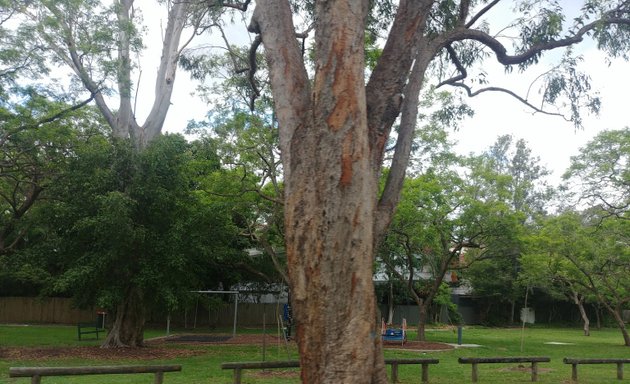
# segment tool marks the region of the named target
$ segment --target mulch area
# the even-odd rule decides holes
[[[402,346],[400,342],[395,343],[393,342],[388,342],[384,343],[384,349],[398,349],[420,351],[433,351],[450,350],[454,348],[453,346],[447,344],[441,343],[421,341],[406,341]]]
[[[236,337],[196,334],[180,335],[155,339],[152,340],[151,343],[174,343],[197,344],[234,344],[238,345],[242,344],[263,345],[263,337],[268,345],[272,345],[278,343],[284,343],[284,339],[275,335],[248,334],[234,336]],[[402,346],[400,342],[387,342],[383,345],[385,349],[394,349],[415,350],[428,351],[449,350],[455,348],[448,344],[433,342],[407,340]],[[288,343],[296,343],[293,340]]]
[[[234,337],[222,335],[211,335],[185,334],[181,335],[151,339],[145,342],[146,346],[141,348],[101,348],[97,346],[62,347],[0,347],[0,359],[11,360],[37,360],[74,358],[90,360],[117,360],[121,359],[142,360],[168,359],[195,356],[203,354],[207,351],[201,348],[179,348],[177,344],[196,345],[262,345],[263,341],[268,345],[273,345],[279,343],[284,343],[284,339],[273,335],[247,334]],[[398,343],[386,343],[383,348],[390,349],[399,349],[421,351],[432,351],[453,349],[450,345],[439,343],[412,341],[407,341],[403,346]],[[295,374],[288,371],[287,375]]]
[[[50,347],[46,348],[32,347],[17,348],[13,347],[4,347],[0,348],[0,359],[13,360],[33,360],[62,359],[75,358],[89,360],[118,360],[122,359],[139,360],[172,359],[170,358],[188,357],[202,354],[206,351],[200,350],[177,348],[170,348],[149,346],[140,348],[101,348],[97,346],[83,346],[81,347]]]

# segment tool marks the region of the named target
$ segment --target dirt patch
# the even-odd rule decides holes
[[[519,365],[518,366],[506,367],[498,369],[498,371],[506,372],[515,371],[531,373],[531,366]],[[549,372],[553,370],[549,368],[544,368],[538,367],[537,370],[539,373],[544,372]]]
[[[412,350],[429,351],[450,350],[454,348],[453,346],[447,344],[441,343],[421,341],[406,341],[403,346],[399,343],[386,342],[384,345],[384,349],[397,349]]]
[[[150,346],[139,348],[113,348],[104,349],[97,346],[87,346],[85,347],[60,347],[38,348],[20,348],[6,347],[0,348],[0,359],[13,360],[27,360],[64,359],[75,358],[89,360],[118,360],[122,359],[141,360],[145,360],[168,359],[193,356],[205,353],[203,350]]]
[[[290,370],[279,370],[275,369],[273,370],[265,370],[256,372],[252,372],[248,371],[248,376],[252,376],[256,378],[284,378],[288,379],[293,378],[300,378],[300,372],[298,369]]]
[[[228,341],[232,337],[228,336],[201,335],[193,334],[188,335],[182,335],[170,337],[165,339],[165,342],[172,343],[215,343]]]
[[[154,339],[148,342],[159,344],[159,343],[166,343],[205,344],[254,345],[262,345],[264,341],[267,345],[284,344],[285,342],[284,338],[273,335],[250,334],[238,335],[234,337],[229,336],[213,335],[185,334]],[[454,348],[453,346],[443,343],[420,341],[406,341],[403,346],[398,342],[385,342],[384,348],[389,349],[426,350],[450,350]],[[287,342],[293,346],[296,340],[292,340]]]
[[[204,348],[179,348],[176,344],[197,345],[261,345],[265,343],[270,346],[285,343],[284,339],[275,335],[247,334],[233,337],[229,335],[213,335],[183,334],[146,340],[146,346],[141,348],[110,348],[104,349],[97,346],[62,347],[0,347],[0,359],[11,360],[34,360],[57,359],[69,359],[73,358],[89,360],[148,360],[169,359],[196,356],[206,353]],[[436,350],[448,350],[454,348],[448,344],[416,341],[409,341],[402,345],[395,343],[386,343],[383,348],[390,349],[419,350],[423,351]],[[296,371],[278,371],[260,372],[261,375],[286,375],[290,377],[297,375]],[[290,344],[295,344],[295,341],[289,341]]]
[[[262,345],[264,342],[268,344],[285,343],[284,338],[273,335],[249,334],[237,335],[233,337],[230,335],[215,335],[193,334],[183,334],[179,335],[175,335],[148,340],[147,343],[157,345],[165,343],[199,344],[240,345]],[[296,343],[293,341],[289,341],[289,343]]]

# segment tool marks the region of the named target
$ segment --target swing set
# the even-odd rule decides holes
[[[388,328],[385,322],[382,318],[382,327],[381,334],[383,342],[401,342],[401,345],[403,345],[407,339],[407,326],[406,319],[402,318],[402,324],[401,328]]]

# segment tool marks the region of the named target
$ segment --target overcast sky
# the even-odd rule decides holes
[[[629,105],[627,93],[630,88],[630,65],[622,60],[614,60],[610,66],[606,63],[603,53],[594,48],[592,42],[578,46],[577,51],[585,57],[581,68],[591,76],[594,90],[599,91],[602,102],[600,116],[585,116],[583,130],[576,130],[572,124],[559,117],[536,114],[522,104],[506,95],[486,93],[468,100],[469,104],[475,111],[475,116],[464,121],[458,131],[451,131],[451,137],[458,142],[455,149],[460,154],[478,153],[488,148],[500,135],[511,134],[516,140],[522,138],[527,141],[535,156],[539,156],[543,165],[554,172],[550,180],[555,184],[569,164],[570,156],[577,154],[579,149],[595,135],[603,129],[620,129],[630,124],[627,117]],[[164,129],[165,132],[181,132],[190,119],[203,119],[207,110],[207,105],[196,96],[192,95],[196,84],[189,80],[188,74],[179,69],[171,105]],[[506,75],[500,64],[486,69],[491,76],[492,85],[503,86],[524,95],[532,79],[549,67],[551,60],[545,62],[546,58],[554,55],[545,55],[542,63],[534,70],[521,75],[516,71]],[[153,88],[154,80],[150,75],[150,65],[158,65],[160,53],[158,49],[151,49],[144,54],[143,63],[145,70],[141,87],[148,95]],[[160,42],[159,30],[149,29],[146,42]],[[138,120],[143,122],[143,103],[139,103]],[[156,20],[152,17],[148,17],[145,9],[145,20]],[[241,24],[238,28],[244,28]]]
[[[599,91],[602,102],[601,110],[599,116],[585,116],[582,130],[576,130],[573,124],[559,117],[536,114],[516,100],[505,95],[485,93],[468,101],[475,112],[475,116],[465,121],[459,131],[453,133],[452,137],[457,140],[456,151],[460,153],[479,152],[491,145],[499,135],[510,134],[517,139],[522,138],[526,140],[536,156],[540,156],[541,162],[554,172],[552,180],[556,181],[569,165],[570,157],[577,154],[580,148],[601,131],[620,129],[629,125],[628,117],[629,99],[626,95],[630,85],[630,64],[617,59],[609,68],[604,61],[601,53],[588,53],[584,62],[588,67],[594,89]]]

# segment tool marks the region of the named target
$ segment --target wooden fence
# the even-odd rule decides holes
[[[0,297],[0,323],[37,323],[60,324],[76,324],[82,322],[94,322],[96,318],[96,308],[88,309],[78,309],[73,306],[71,298],[49,298],[43,299],[31,297]],[[209,308],[201,304],[193,306],[186,310],[179,311],[171,314],[171,325],[190,328],[197,327],[229,327],[233,326],[234,306],[231,302]],[[268,327],[275,326],[278,314],[282,314],[283,304],[263,304],[238,302],[237,326],[258,326],[263,324],[263,316]],[[147,322],[155,324],[166,324],[167,313],[156,311],[148,314]]]
[[[41,323],[64,324],[75,324],[79,322],[95,321],[96,313],[95,309],[90,309],[82,310],[73,307],[71,299],[65,298],[48,298],[44,299],[29,297],[0,297],[0,323]]]

